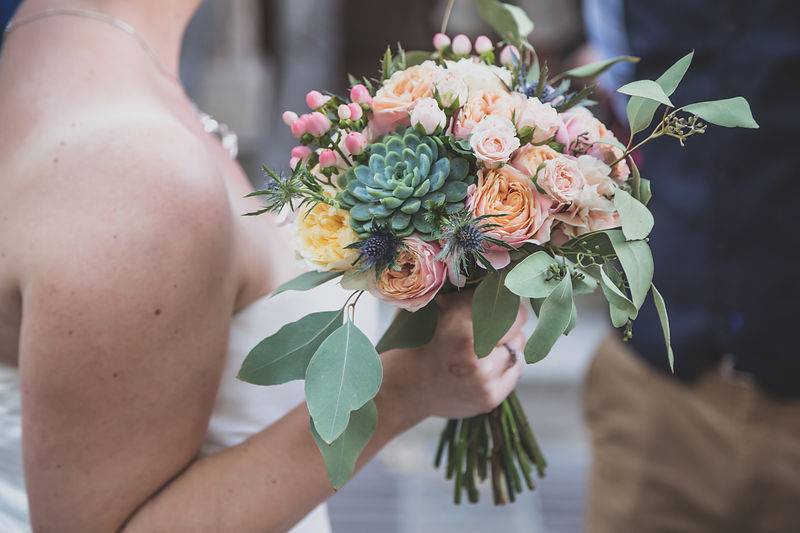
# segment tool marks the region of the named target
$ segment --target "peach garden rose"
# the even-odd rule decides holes
[[[407,125],[409,121],[409,115],[414,103],[423,98],[430,98],[434,96],[435,83],[444,75],[444,71],[432,61],[425,61],[424,63],[410,67],[405,70],[396,72],[389,78],[377,92],[372,100],[373,119],[385,133],[397,125]]]
[[[511,165],[521,172],[530,177],[534,176],[537,172],[541,164],[549,160],[554,159],[560,155],[557,151],[546,145],[539,145],[527,144],[519,149],[511,160]]]
[[[467,139],[475,126],[487,116],[499,116],[510,120],[513,115],[513,99],[506,93],[501,91],[487,90],[478,90],[480,91],[471,92],[465,106],[461,109],[454,127],[454,135],[459,138]]]
[[[468,198],[468,207],[475,216],[493,215],[491,222],[499,225],[490,231],[491,235],[513,247],[518,247],[527,242],[546,243],[550,238],[550,230],[553,220],[550,211],[553,201],[546,196],[538,192],[530,179],[518,170],[508,165],[504,165],[496,169],[483,169],[478,174],[478,184],[471,186]],[[509,264],[510,258],[506,249],[491,245],[487,249],[486,256],[497,269]]]
[[[512,122],[504,117],[493,115],[484,118],[473,130],[470,136],[470,146],[478,159],[487,167],[491,168],[507,162],[513,152],[519,148],[520,142],[516,135],[516,131]]]
[[[370,291],[374,296],[390,302],[397,306],[412,312],[416,311],[429,303],[442,287],[447,278],[446,264],[440,261],[436,257],[440,250],[438,245],[413,237],[403,240],[403,246],[395,262],[395,266],[384,269],[377,279],[370,280]]]
[[[576,161],[570,157],[562,155],[556,158],[546,161],[543,166],[536,175],[537,179],[536,183],[552,198],[561,205],[569,205],[576,200],[586,185],[586,180],[580,170]]]

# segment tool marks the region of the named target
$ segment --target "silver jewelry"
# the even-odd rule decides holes
[[[503,347],[508,351],[511,359],[515,362],[519,359],[519,352],[508,344],[509,343],[503,343]]]
[[[129,35],[136,41],[149,57],[159,72],[183,91],[180,79],[174,74],[164,67],[155,51],[132,25],[122,20],[106,14],[89,10],[69,8],[50,8],[21,17],[16,17],[8,23],[4,31],[4,35],[9,35],[19,27],[44,19],[57,16],[68,16],[95,20],[109,25],[120,30]],[[205,131],[217,137],[223,147],[233,160],[238,156],[238,136],[225,124],[220,122],[201,110],[192,102],[194,108]]]

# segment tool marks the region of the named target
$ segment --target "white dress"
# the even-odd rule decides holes
[[[268,426],[299,404],[304,398],[303,381],[296,381],[277,386],[261,387],[239,381],[235,377],[249,350],[265,337],[277,331],[280,327],[309,313],[340,308],[348,294],[336,284],[330,283],[307,292],[285,292],[273,298],[263,297],[237,313],[232,320],[229,338],[227,359],[218,394],[201,454],[206,455],[239,443]],[[30,531],[27,515],[27,505],[21,461],[20,401],[18,376],[15,369],[0,365],[0,533],[26,533]],[[378,306],[375,300],[364,294],[358,305],[357,324],[374,341],[379,320]],[[291,533],[327,533],[331,531],[324,503],[318,507],[292,529]]]

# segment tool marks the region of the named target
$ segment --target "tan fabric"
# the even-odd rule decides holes
[[[587,533],[800,533],[800,402],[780,402],[766,396],[745,380],[722,372],[712,372],[698,382],[687,386],[652,369],[614,337],[603,343],[588,373],[585,402],[593,444],[593,462],[587,520]]]

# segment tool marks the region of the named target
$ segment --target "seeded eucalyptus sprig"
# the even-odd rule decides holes
[[[290,176],[286,176],[265,165],[261,167],[267,178],[264,188],[249,193],[246,197],[264,197],[264,208],[244,214],[247,216],[253,216],[268,213],[278,214],[287,206],[292,210],[305,206],[311,207],[321,202],[339,208],[338,202],[325,192],[321,183],[308,168],[305,163],[300,162]]]

